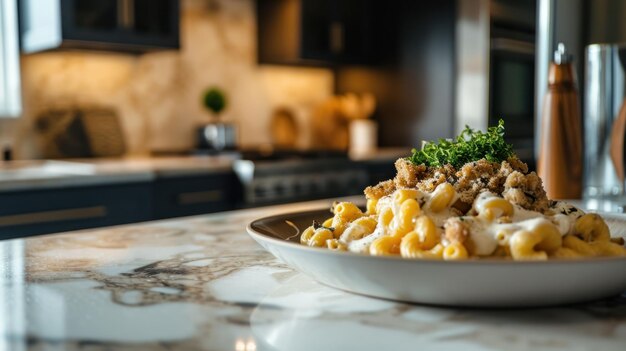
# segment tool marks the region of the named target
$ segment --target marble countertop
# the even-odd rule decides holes
[[[245,232],[245,224],[256,218],[288,211],[296,211],[329,206],[330,200],[318,201],[76,232],[0,242],[0,350],[293,350],[595,350],[623,350],[626,343],[626,295],[586,304],[553,308],[506,310],[464,309],[413,305],[355,295],[321,285],[281,263],[255,243]]]
[[[29,190],[47,188],[55,188],[123,183],[143,182],[152,180],[159,177],[230,172],[232,168],[233,158],[209,156],[187,156],[183,157],[150,157],[140,158],[136,157],[113,159],[76,159],[59,161],[55,160],[39,160],[13,161],[6,163],[0,162],[0,191]]]
[[[136,157],[101,159],[73,159],[60,161],[54,160],[31,160],[4,162],[0,161],[0,191],[31,190],[35,189],[54,188],[140,182],[150,181],[158,177],[170,177],[232,172],[235,157],[231,155],[221,156],[209,156],[191,155],[189,156],[150,157]],[[407,154],[409,150],[402,148],[383,148],[367,154],[350,154],[350,160],[357,162],[393,162],[397,158]]]

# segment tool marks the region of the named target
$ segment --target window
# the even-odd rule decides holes
[[[0,0],[0,117],[18,117],[21,112],[20,73],[19,60],[17,0]]]

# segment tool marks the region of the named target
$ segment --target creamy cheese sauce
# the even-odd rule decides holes
[[[540,224],[551,223],[555,225],[561,235],[572,233],[576,219],[584,214],[581,210],[563,202],[556,202],[552,209],[553,215],[544,215],[538,212],[528,210],[513,204],[513,212],[509,218],[511,223],[498,223],[478,215],[466,215],[460,217],[469,229],[475,255],[486,256],[493,254],[499,245],[506,245],[513,234],[521,230],[533,231]],[[367,253],[372,242],[382,236],[388,235],[398,227],[400,204],[393,201],[393,194],[380,198],[377,204],[377,213],[382,213],[390,208],[395,216],[387,227],[380,220],[372,234],[367,234],[367,229],[357,225],[350,226],[341,236],[339,240],[346,244],[349,251],[363,253]],[[418,202],[423,203],[420,215],[426,215],[432,219],[436,226],[442,230],[446,221],[452,217],[459,217],[457,213],[449,207],[442,211],[436,213],[430,210],[428,205],[437,190],[432,193],[418,192]],[[471,214],[479,214],[483,212],[487,203],[501,197],[485,190],[477,196],[473,204]],[[457,200],[459,196],[455,196],[451,203]],[[495,213],[497,218],[503,213]],[[441,243],[446,244],[445,237]]]
[[[487,191],[486,191],[479,194],[474,201],[472,208],[477,212],[479,213],[484,211],[487,203],[497,197],[496,195],[491,192]]]
[[[547,218],[543,216],[510,223],[497,223],[488,221],[480,217],[474,216],[463,217],[468,226],[470,231],[470,237],[474,246],[474,254],[481,256],[487,256],[492,254],[499,245],[505,245],[513,234],[518,231],[523,230],[533,231],[538,225],[551,222]]]
[[[421,214],[424,214],[430,217],[438,228],[443,228],[444,225],[447,220],[451,217],[457,217],[458,213],[453,211],[449,208],[442,211],[438,212],[437,213],[424,211],[425,212]]]
[[[481,256],[491,255],[495,250],[499,244],[503,245],[508,243],[508,239],[516,232],[522,230],[532,231],[539,225],[545,223],[550,223],[554,224],[562,236],[566,235],[572,232],[575,221],[584,212],[566,203],[560,203],[558,208],[566,208],[571,210],[568,215],[558,212],[555,215],[547,216],[535,211],[527,210],[517,205],[513,205],[513,213],[510,217],[511,223],[498,223],[492,222],[478,216],[462,216],[463,220],[468,224],[470,232],[470,236],[475,248],[475,254]],[[491,199],[500,197],[490,192],[482,192],[476,199],[472,207],[480,214],[484,209],[484,205]]]
[[[378,223],[376,228],[374,232],[360,239],[352,241],[346,243],[349,251],[360,253],[367,253],[372,242],[376,239],[387,234],[387,230],[382,223]]]

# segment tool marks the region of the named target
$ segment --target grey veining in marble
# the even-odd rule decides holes
[[[245,232],[245,224],[258,217],[289,211],[296,211],[327,206],[331,201],[319,201],[181,219],[0,242],[0,350],[309,350],[595,350],[624,350],[626,343],[626,296],[580,305],[546,309],[494,310],[461,309],[403,304],[350,294],[321,285],[287,267],[257,245]]]

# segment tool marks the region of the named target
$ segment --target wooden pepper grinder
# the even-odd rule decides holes
[[[540,149],[538,164],[538,175],[542,178],[548,197],[552,199],[581,199],[582,187],[582,142],[580,108],[575,74],[572,63],[572,56],[567,53],[563,44],[559,43],[554,54],[554,61],[550,64],[548,76],[548,89],[544,99],[541,124]]]

